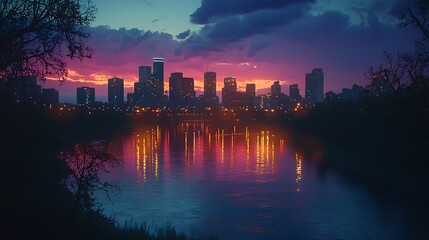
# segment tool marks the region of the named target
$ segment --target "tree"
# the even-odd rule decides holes
[[[400,17],[400,27],[414,26],[418,28],[421,32],[423,36],[422,37],[422,41],[421,39],[420,43],[426,42],[429,38],[429,1],[427,0],[416,0],[414,6],[408,8],[406,13],[402,13],[404,14]]]
[[[70,171],[69,177],[65,180],[64,184],[72,193],[76,201],[82,210],[89,211],[95,207],[95,200],[93,196],[95,191],[105,191],[108,197],[110,192],[118,190],[116,186],[101,180],[99,174],[102,173],[109,173],[108,168],[117,164],[117,159],[107,152],[107,148],[87,145],[78,145],[73,150],[61,153],[60,157],[67,165]]]
[[[401,90],[408,87],[419,90],[423,92],[429,93],[429,0],[417,0],[414,6],[408,8],[404,14],[399,18],[399,27],[405,27],[412,26],[417,27],[422,34],[421,40],[417,41],[414,50],[406,53],[396,52],[385,52],[385,65],[375,70],[372,67],[368,73],[371,82],[369,87],[370,87],[377,83],[373,80],[379,80],[379,76],[383,77],[389,85],[392,93],[395,94],[402,92]]]
[[[8,77],[22,75],[35,75],[39,77],[54,76],[61,80],[65,80],[67,73],[65,58],[82,60],[91,57],[92,51],[87,45],[86,40],[90,37],[87,28],[90,23],[94,21],[95,17],[96,9],[91,0],[1,0],[0,6],[0,77]]]

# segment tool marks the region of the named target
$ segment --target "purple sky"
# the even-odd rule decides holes
[[[138,65],[151,65],[152,57],[164,57],[165,61],[166,91],[170,73],[180,71],[186,76],[194,77],[197,92],[202,90],[203,73],[207,68],[218,73],[218,92],[223,85],[223,78],[227,76],[236,76],[239,83],[239,90],[243,90],[246,83],[254,82],[260,91],[270,87],[273,81],[280,80],[283,87],[281,91],[288,94],[288,84],[298,83],[302,94],[304,87],[304,75],[316,67],[322,67],[325,73],[325,91],[333,90],[337,92],[356,83],[362,85],[368,84],[363,74],[372,66],[380,66],[383,62],[383,51],[407,51],[413,48],[413,43],[419,36],[415,28],[397,28],[398,17],[405,12],[411,1],[397,0],[361,1],[351,0],[201,0],[178,1],[174,0],[126,0],[122,1],[104,0],[95,0],[98,8],[97,19],[89,30],[92,36],[88,43],[95,51],[94,57],[81,63],[69,62],[70,74],[65,84],[59,88],[62,101],[75,102],[76,87],[85,85],[96,86],[97,100],[105,101],[107,97],[107,79],[114,76],[124,78],[126,82],[126,92],[132,91],[132,83],[137,81]],[[44,87],[58,87],[58,81],[48,81]]]

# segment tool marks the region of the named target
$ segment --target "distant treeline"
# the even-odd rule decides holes
[[[312,109],[306,114],[283,117],[279,117],[279,124],[295,133],[295,139],[299,139],[299,145],[304,147],[310,155],[316,156],[317,160],[328,166],[339,169],[347,175],[368,181],[385,189],[391,189],[421,194],[429,195],[427,171],[429,167],[429,153],[427,149],[429,145],[429,94],[415,91],[405,91],[401,94],[378,97],[371,97],[363,98],[358,101],[341,101],[325,102]]]

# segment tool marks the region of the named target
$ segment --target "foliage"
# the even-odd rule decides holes
[[[399,52],[384,52],[385,64],[376,69],[371,67],[367,74],[368,78],[371,82],[370,85],[374,84],[375,76],[383,76],[387,81],[393,94],[401,93],[403,89],[409,87],[425,92],[429,92],[429,42],[429,1],[425,0],[418,0],[413,7],[408,8],[406,12],[399,18],[399,26],[404,27],[413,26],[418,28],[422,35],[420,40],[415,45],[415,49],[412,51],[403,53]]]
[[[64,81],[67,73],[65,58],[76,59],[80,60],[91,57],[92,50],[85,45],[89,35],[85,29],[90,23],[94,21],[96,9],[91,0],[1,0],[0,5],[0,78],[5,77],[21,75],[35,75],[39,77],[51,76],[55,76]]]
[[[95,204],[95,200],[93,196],[94,191],[105,191],[108,197],[111,192],[118,190],[116,186],[110,183],[102,181],[100,178],[100,173],[109,173],[108,167],[113,166],[117,163],[117,159],[107,152],[106,148],[88,145],[78,145],[71,151],[61,153],[60,157],[67,165],[70,171],[70,176],[66,179],[65,184],[73,194],[75,200],[84,211],[91,211]]]

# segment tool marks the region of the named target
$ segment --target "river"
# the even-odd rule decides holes
[[[116,218],[120,224],[130,221],[161,227],[171,223],[178,231],[201,236],[214,236],[220,239],[415,239],[421,236],[418,218],[414,216],[415,209],[391,197],[377,196],[361,184],[351,183],[347,178],[332,170],[325,170],[319,167],[317,158],[308,158],[293,148],[289,141],[291,137],[285,132],[269,127],[241,124],[226,126],[217,126],[200,122],[187,122],[172,127],[150,126],[144,127],[129,135],[118,136],[109,140],[109,151],[120,160],[120,164],[102,178],[120,186],[121,192],[112,196],[110,201],[103,193],[97,193],[97,199],[102,202],[105,214]]]

